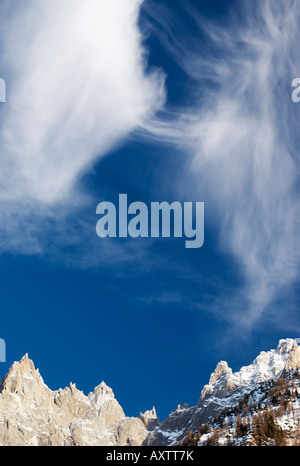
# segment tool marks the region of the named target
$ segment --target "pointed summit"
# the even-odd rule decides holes
[[[228,363],[225,361],[220,361],[217,365],[215,371],[211,374],[210,378],[209,385],[212,385],[216,383],[222,376],[226,374],[228,376],[232,374],[232,371],[230,367],[229,369]]]
[[[99,424],[108,428],[125,418],[125,414],[122,408],[116,399],[113,391],[103,380],[94,390],[93,392],[89,393],[88,398],[92,407],[97,411],[99,420],[98,419]]]
[[[151,431],[152,430],[160,424],[160,422],[157,416],[156,410],[154,406],[152,409],[153,410],[149,410],[144,413],[140,413],[140,419],[144,424],[147,429],[147,430]]]
[[[16,364],[16,366],[18,366],[20,370],[30,372],[35,372],[35,367],[33,362],[29,357],[27,352]]]
[[[116,399],[113,391],[103,380],[99,385],[95,387],[94,391],[89,394],[88,397],[91,403],[98,409],[106,403]]]
[[[97,405],[99,405],[111,400],[115,399],[115,396],[113,391],[103,380],[94,390],[90,395],[89,393],[89,398],[94,400],[95,401]]]
[[[7,392],[13,394],[21,395],[28,394],[31,398],[35,392],[36,393],[41,390],[49,390],[45,384],[40,374],[38,369],[35,368],[33,361],[29,357],[27,352],[19,361],[15,361],[10,368],[7,374],[1,379],[0,384],[0,392]]]
[[[71,383],[63,389],[52,391],[44,384],[43,380],[27,352],[20,360],[13,363],[8,372],[0,381],[0,446],[5,445],[53,445],[57,446],[70,445],[140,445],[148,435],[148,431],[140,419],[133,417],[126,417],[122,408],[116,399],[112,389],[103,382],[88,396],[76,388],[76,383]]]
[[[300,367],[300,348],[298,345],[296,339],[293,344],[291,342],[291,347],[290,347],[285,365],[285,371],[288,371],[292,369]]]

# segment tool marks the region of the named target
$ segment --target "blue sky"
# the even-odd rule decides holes
[[[7,362],[0,365],[2,374],[26,352],[39,368],[46,384],[53,390],[73,382],[86,394],[103,380],[113,389],[126,414],[135,416],[155,405],[161,420],[180,403],[196,404],[202,388],[219,360],[227,360],[234,371],[251,362],[259,351],[276,347],[280,338],[299,336],[299,145],[298,126],[300,107],[291,100],[291,81],[299,75],[299,5],[293,1],[221,1],[115,0],[110,2],[70,0],[27,1],[2,0],[1,75],[7,83],[7,102],[0,107],[1,144],[0,212],[1,335],[7,346]],[[129,201],[205,202],[205,243],[201,249],[185,249],[183,238],[99,238],[96,234],[96,207],[101,200],[116,202],[120,193],[127,193]]]

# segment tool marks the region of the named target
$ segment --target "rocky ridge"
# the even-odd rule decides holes
[[[194,445],[202,445],[214,438],[216,432],[220,443],[242,444],[260,441],[266,443],[268,429],[274,430],[278,442],[287,439],[291,442],[300,436],[300,364],[300,348],[294,339],[281,339],[276,348],[266,352],[262,351],[250,365],[242,367],[239,372],[233,372],[225,361],[220,361],[211,375],[208,384],[203,387],[197,405],[191,407],[187,404],[180,405],[160,424],[154,407],[137,417],[127,417],[114,395],[112,389],[102,382],[87,396],[72,383],[68,387],[54,391],[49,389],[27,354],[19,361],[14,363],[7,374],[0,381],[0,446],[36,445],[41,446],[67,446],[80,445],[119,446],[123,445],[166,446],[177,445],[187,441]],[[272,426],[266,425],[264,433],[260,427],[265,416],[268,423],[273,415]],[[226,432],[220,441],[220,429],[225,422],[228,426]],[[266,411],[256,411],[259,405]],[[247,418],[240,419],[246,412]],[[281,434],[285,428],[287,435]],[[242,436],[238,436],[237,432],[242,432]],[[282,423],[277,425],[276,420]]]
[[[26,354],[20,361],[14,362],[9,371],[0,381],[0,446],[20,446],[25,445],[50,446],[121,445],[140,445],[148,435],[147,425],[141,419],[133,417],[126,417],[122,408],[115,398],[112,389],[102,382],[87,396],[72,383],[67,388],[51,391],[45,384],[38,370]],[[152,417],[145,413],[145,420]]]
[[[274,381],[287,374],[294,369],[300,367],[300,348],[294,339],[283,339],[279,341],[276,351],[273,349],[267,352],[263,351],[259,354],[252,364],[242,367],[239,371],[234,373],[225,361],[220,361],[217,365],[215,371],[212,373],[208,384],[203,387],[200,397],[196,406],[183,408],[180,406],[167,417],[165,421],[154,429],[144,441],[144,445],[174,445],[186,438],[188,432],[196,432],[199,427],[206,424],[213,424],[216,417],[225,410],[231,408],[238,406],[245,396],[251,392],[259,392],[262,386],[270,381]]]

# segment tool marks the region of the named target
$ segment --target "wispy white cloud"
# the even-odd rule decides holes
[[[192,107],[178,109],[178,120],[174,122],[174,113],[170,116],[169,127],[167,122],[152,121],[148,131],[152,136],[186,145],[191,155],[191,160],[189,176],[195,176],[198,189],[208,202],[220,234],[220,246],[235,256],[242,267],[246,283],[240,295],[217,304],[223,306],[224,317],[250,329],[281,290],[298,279],[299,261],[299,210],[300,206],[297,185],[299,174],[298,128],[295,124],[295,108],[291,102],[291,80],[299,74],[299,33],[300,5],[294,1],[281,1],[257,0],[250,2],[236,2],[236,9],[221,26],[204,21],[192,8],[189,13],[204,38],[203,42],[177,39],[175,35],[168,34],[169,40],[165,40],[169,25],[165,20],[165,16],[150,12],[161,27],[157,29],[169,52],[188,75],[193,79],[191,91],[196,98]]]
[[[240,295],[217,301],[218,312],[231,321],[250,328],[260,318],[279,290],[290,285],[297,279],[299,266],[298,239],[299,225],[299,198],[297,190],[299,153],[299,134],[296,117],[297,109],[290,97],[292,79],[299,75],[299,23],[300,7],[298,1],[280,0],[276,3],[266,0],[240,1],[236,3],[239,14],[229,16],[222,26],[205,21],[191,7],[188,13],[203,40],[182,37],[174,33],[181,19],[162,14],[149,1],[144,4],[160,27],[155,32],[174,59],[191,79],[189,106],[164,108],[165,98],[164,75],[158,71],[146,72],[147,59],[138,25],[138,14],[142,2],[138,0],[42,0],[25,0],[16,7],[14,1],[6,0],[2,48],[4,52],[2,64],[8,75],[8,100],[1,123],[2,140],[0,144],[1,172],[0,176],[1,238],[2,249],[33,253],[45,251],[48,235],[41,241],[43,229],[54,224],[56,233],[63,240],[64,234],[59,227],[72,208],[85,198],[76,186],[76,203],[69,203],[76,182],[95,160],[105,155],[133,130],[141,128],[141,136],[178,144],[188,155],[190,173],[186,173],[185,189],[192,189],[211,207],[207,217],[216,222],[221,248],[234,256],[242,267],[245,286]],[[77,226],[70,233],[69,244],[79,244]],[[163,119],[157,118],[156,111],[165,109]]]
[[[13,217],[19,216],[19,221],[29,218],[24,229],[30,237],[26,243],[29,250],[30,238],[35,242],[37,223],[33,225],[33,219],[40,212],[51,215],[51,207],[66,203],[74,192],[73,188],[79,177],[89,169],[92,163],[109,152],[133,130],[149,118],[163,105],[165,97],[163,74],[157,70],[147,71],[147,58],[138,24],[140,0],[85,0],[45,0],[41,2],[34,0],[25,0],[21,2],[6,0],[3,6],[1,41],[2,56],[1,63],[7,82],[7,103],[2,108],[0,154],[1,159],[0,194],[2,231],[16,228],[10,223]],[[18,243],[17,230],[12,238],[11,242]]]

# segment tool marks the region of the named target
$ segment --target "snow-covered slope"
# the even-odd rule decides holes
[[[197,405],[191,408],[182,409],[178,409],[172,412],[163,423],[154,430],[143,443],[146,445],[169,445],[174,444],[186,437],[189,430],[196,431],[198,427],[204,424],[213,422],[215,416],[227,409],[238,405],[245,395],[256,390],[259,392],[260,387],[269,381],[273,381],[289,371],[300,366],[300,348],[294,339],[283,339],[279,341],[277,348],[266,352],[264,351],[259,354],[252,364],[242,367],[239,371],[234,373],[225,360],[218,363],[215,370],[211,375],[209,382],[203,389]]]
[[[181,441],[196,442],[201,445],[215,440],[214,436],[217,431],[219,444],[238,444],[266,442],[267,428],[262,432],[259,426],[263,424],[262,419],[255,419],[256,414],[261,415],[260,409],[267,411],[268,423],[274,414],[269,410],[271,404],[278,419],[270,427],[279,442],[283,441],[282,429],[288,431],[287,437],[291,443],[300,433],[300,359],[300,348],[294,339],[284,339],[279,341],[277,348],[259,354],[252,364],[241,368],[238,372],[233,372],[225,361],[219,362],[210,377],[208,384],[203,387],[197,406],[179,405],[167,418],[163,423],[159,422],[155,409],[147,411],[138,418],[127,417],[117,401],[111,388],[102,382],[87,396],[71,383],[69,387],[53,391],[48,388],[27,354],[19,361],[12,365],[7,375],[0,380],[0,445],[146,445],[171,446]],[[237,418],[240,414],[247,417],[241,421]],[[210,431],[206,432],[208,424]]]
[[[253,385],[276,377],[286,368],[296,367],[300,362],[300,350],[294,339],[281,339],[276,350],[273,349],[267,352],[263,351],[259,354],[252,364],[243,367],[237,372],[233,373],[226,362],[222,361],[218,364],[210,379],[209,384],[204,387],[199,402],[211,395],[215,395],[242,387]]]

